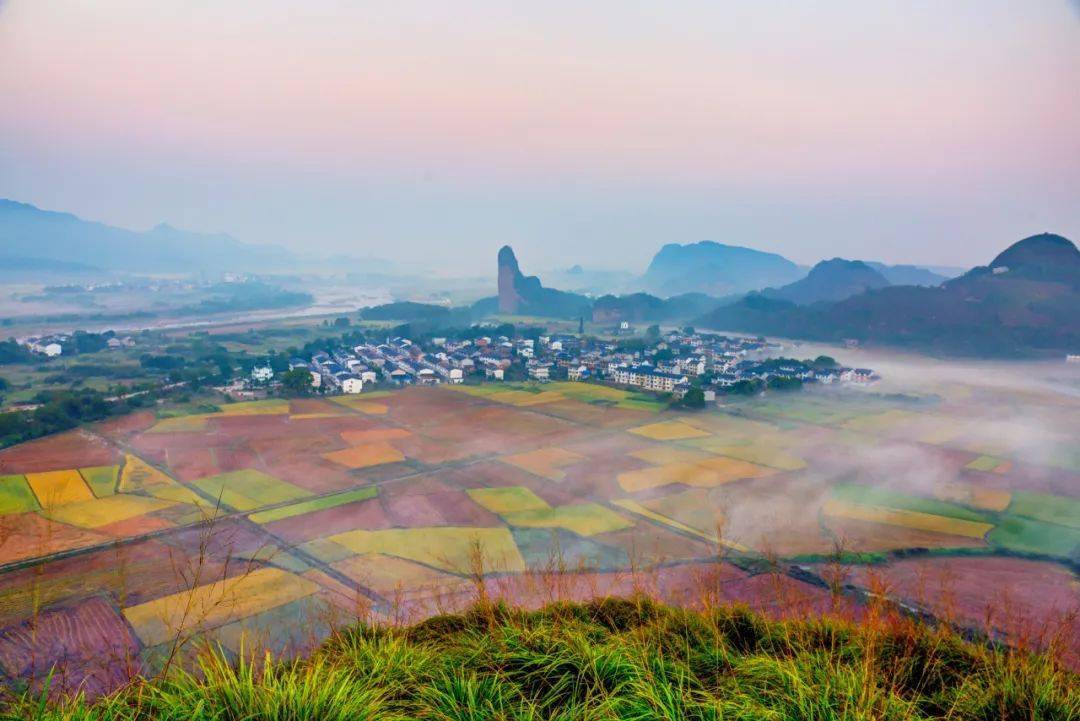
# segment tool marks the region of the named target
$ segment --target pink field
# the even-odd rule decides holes
[[[889,595],[923,606],[940,617],[997,634],[1002,633],[1012,641],[1043,647],[1056,635],[1065,641],[1070,661],[1080,665],[1080,587],[1072,573],[1056,564],[1015,558],[996,558],[947,557],[909,559],[894,562],[884,567],[857,568],[851,570],[851,581],[862,586],[881,589]]]
[[[82,688],[90,695],[96,695],[132,678],[141,667],[138,655],[138,642],[116,609],[106,599],[94,597],[72,606],[60,607],[43,612],[33,624],[25,622],[0,630],[0,666],[8,676],[35,679],[39,687],[55,663],[53,691],[67,692]]]
[[[74,430],[21,444],[0,451],[0,475],[19,474],[95,466],[111,465],[118,461],[119,455],[115,448],[104,439],[85,430]]]

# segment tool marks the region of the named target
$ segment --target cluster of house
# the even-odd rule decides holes
[[[746,380],[768,381],[777,376],[824,383],[865,383],[878,379],[872,370],[834,366],[822,367],[791,359],[769,357],[782,347],[763,339],[671,332],[644,348],[630,351],[617,342],[565,334],[542,335],[536,338],[485,337],[457,340],[436,337],[423,345],[403,337],[388,338],[382,344],[364,344],[315,354],[309,359],[291,358],[289,368],[310,371],[313,386],[325,392],[359,393],[374,384],[411,385],[457,384],[472,376],[497,381],[528,378],[541,382],[552,380],[597,381],[679,395],[700,384],[709,399],[724,388]],[[274,375],[269,366],[256,366],[251,375],[255,382],[269,382]]]
[[[466,370],[459,366],[455,367],[447,363],[445,353],[427,353],[409,339],[397,337],[377,345],[365,344],[346,349],[315,353],[310,360],[295,358],[289,360],[290,370],[305,369],[311,374],[312,386],[327,392],[338,392],[348,394],[362,393],[364,387],[379,383],[398,385],[432,385],[442,383],[463,383]],[[265,375],[269,367],[256,367],[253,371],[253,380],[270,380]],[[261,377],[254,377],[257,370]]]
[[[638,387],[648,391],[670,393],[681,396],[695,384],[703,388],[707,400],[712,400],[717,392],[743,381],[759,380],[767,382],[774,377],[797,378],[803,382],[840,383],[869,383],[879,378],[871,369],[837,366],[817,367],[811,363],[771,356],[783,347],[762,338],[731,337],[673,331],[660,338],[649,348],[634,353],[619,352],[617,345],[600,342],[598,348],[589,348],[568,359],[556,355],[553,361],[556,365],[568,363],[566,377],[570,380],[597,379],[618,385]]]
[[[63,345],[70,340],[70,336],[64,335],[52,335],[48,336],[27,338],[21,342],[30,352],[48,357],[53,357],[60,356],[63,351]]]
[[[30,352],[48,357],[56,357],[63,354],[64,346],[71,340],[71,336],[67,334],[55,334],[41,337],[30,337],[20,341]],[[132,336],[119,337],[110,332],[105,333],[107,337],[106,344],[107,348],[115,350],[133,347],[137,344]]]

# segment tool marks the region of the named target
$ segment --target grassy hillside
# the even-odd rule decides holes
[[[137,685],[88,705],[79,699],[57,706],[30,694],[8,701],[6,719],[171,719],[187,721],[250,719],[348,721],[403,719],[460,720],[694,719],[983,720],[1080,719],[1080,680],[1045,656],[987,648],[964,641],[952,632],[870,614],[857,625],[837,620],[774,621],[734,606],[699,612],[663,607],[647,600],[609,599],[588,604],[559,604],[532,613],[489,604],[459,616],[440,616],[405,629],[356,627],[335,636],[308,658],[294,663],[262,659],[234,664],[214,654],[204,656],[199,672]]]

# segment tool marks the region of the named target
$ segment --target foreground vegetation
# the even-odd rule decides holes
[[[557,604],[535,613],[482,603],[463,615],[437,617],[408,628],[354,627],[337,634],[309,657],[298,662],[275,661],[269,656],[233,662],[218,653],[204,653],[196,671],[175,673],[169,679],[143,682],[92,703],[80,698],[56,704],[32,693],[8,700],[5,718],[52,720],[182,719],[186,721],[258,719],[348,721],[384,719],[478,720],[483,719],[843,719],[1062,720],[1080,718],[1080,681],[1048,656],[968,643],[950,630],[931,628],[903,619],[870,614],[857,624],[830,618],[776,622],[737,606],[690,612],[641,600],[608,599],[587,604]]]

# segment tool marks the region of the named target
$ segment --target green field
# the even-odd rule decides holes
[[[560,506],[544,509],[538,508],[503,514],[504,520],[511,526],[531,528],[562,528],[582,536],[589,536],[632,527],[633,523],[607,508],[596,503],[587,503]]]
[[[1064,559],[1080,559],[1080,530],[1054,524],[1018,517],[1006,517],[989,533],[988,540],[993,546],[1013,551],[1051,556]]]
[[[120,467],[116,465],[78,469],[80,473],[93,492],[96,497],[101,498],[116,493]]]
[[[1069,527],[1075,529],[1080,529],[1080,500],[1072,498],[1054,495],[1020,491],[1013,493],[1013,500],[1007,510],[1009,514]]]
[[[38,510],[40,507],[36,498],[23,475],[0,476],[0,515],[4,515]]]
[[[987,516],[957,504],[900,493],[886,489],[855,484],[841,484],[833,487],[832,496],[837,500],[869,506],[879,506],[977,522],[988,523],[992,522]]]
[[[256,523],[263,524],[311,512],[335,507],[358,501],[367,500],[377,496],[377,487],[365,487],[356,490],[340,493],[300,502],[278,508],[251,514],[250,519]]]
[[[214,499],[220,499],[222,504],[241,511],[252,510],[265,506],[303,499],[311,493],[255,469],[245,469],[196,480],[193,485]]]

